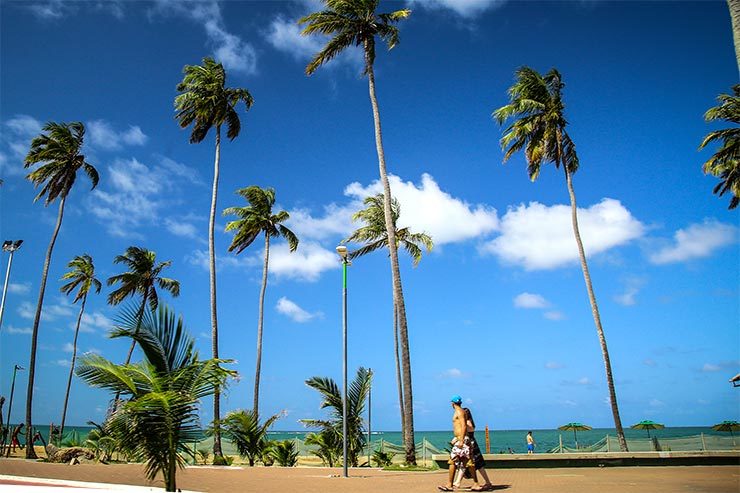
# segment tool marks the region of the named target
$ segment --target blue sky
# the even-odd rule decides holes
[[[401,203],[401,224],[432,235],[436,248],[415,268],[403,257],[402,274],[408,311],[417,430],[449,428],[449,395],[459,392],[476,412],[477,419],[495,429],[552,428],[571,420],[611,427],[603,362],[573,239],[564,176],[548,165],[536,183],[528,181],[522,155],[502,166],[501,131],[489,114],[504,103],[516,68],[525,64],[543,72],[557,66],[565,80],[566,113],[582,166],[574,178],[583,237],[609,348],[624,425],[650,418],[670,426],[705,425],[740,417],[740,393],[727,382],[740,368],[738,214],[710,192],[716,181],[700,170],[711,151],[697,152],[698,143],[713,127],[703,122],[703,113],[738,80],[726,3],[436,1],[382,4],[387,11],[409,5],[414,14],[401,24],[401,44],[390,53],[380,48],[375,68],[391,189]],[[58,209],[33,202],[34,190],[20,164],[31,139],[46,121],[83,121],[87,128],[85,153],[102,177],[94,192],[82,176],[71,194],[51,266],[39,339],[34,423],[59,422],[77,309],[58,290],[68,260],[85,252],[93,256],[101,280],[121,271],[111,260],[131,245],[145,246],[173,264],[166,273],[182,282],[180,298],[161,298],[182,314],[204,357],[211,353],[206,240],[213,158],[213,136],[194,146],[174,119],[173,102],[183,66],[213,55],[226,65],[229,85],[248,88],[256,100],[250,112],[241,112],[242,135],[224,144],[218,210],[241,203],[234,190],[251,184],[276,188],[278,206],[292,214],[289,225],[302,241],[296,254],[288,254],[286,244],[274,243],[266,300],[261,412],[288,411],[275,428],[300,429],[297,419],[320,416],[318,395],[303,384],[311,375],[341,379],[341,276],[334,247],[355,228],[349,217],[379,185],[371,112],[359,52],[350,52],[308,78],[302,69],[323,40],[299,37],[295,19],[316,8],[316,2],[58,2],[2,1],[0,70],[0,214],[2,239],[25,239],[14,261],[0,343],[0,393],[8,395],[13,364],[27,365],[32,321],[43,260]],[[387,256],[377,253],[354,262],[349,273],[349,367],[374,369],[373,429],[399,429],[393,358],[391,284]],[[220,355],[234,359],[241,378],[232,384],[222,407],[227,410],[251,406],[262,251],[261,240],[237,257],[227,253],[226,218],[217,218]],[[89,299],[79,346],[122,362],[128,343],[106,337],[117,313],[100,294]],[[76,425],[103,418],[107,395],[76,380],[67,422]],[[27,375],[19,373],[12,419],[23,417]],[[211,419],[210,402],[203,404],[203,420]]]

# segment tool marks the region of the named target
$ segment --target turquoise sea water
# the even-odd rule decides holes
[[[490,430],[491,453],[508,452],[510,447],[515,453],[526,453],[526,442],[525,438],[528,430]],[[573,432],[554,430],[532,430],[537,445],[535,451],[544,452],[559,445],[559,440],[562,435],[563,445],[571,448],[575,442]],[[717,432],[708,427],[673,427],[660,430],[651,430],[650,435],[659,439],[697,436],[701,434],[717,436],[730,436],[726,433]],[[452,435],[451,431],[416,431],[415,437],[418,444],[424,439],[440,450],[444,450],[448,445]],[[616,436],[615,430],[608,428],[599,428],[589,431],[577,432],[578,441],[580,446],[587,446],[601,440],[607,435]],[[395,431],[384,431],[382,432],[373,432],[372,441],[375,449],[383,442],[402,445],[402,433]],[[304,439],[307,431],[279,431],[269,432],[270,439],[276,440],[295,439]],[[625,429],[626,439],[647,439],[647,431],[641,430]],[[92,428],[86,426],[78,427],[65,427],[65,437],[75,429],[83,439]],[[476,434],[479,445],[485,450],[485,430],[479,429]],[[49,427],[44,425],[37,427],[47,441]]]

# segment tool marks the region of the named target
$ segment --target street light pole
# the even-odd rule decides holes
[[[372,379],[373,373],[370,367],[368,371],[369,375],[368,403],[368,467],[371,467],[371,453],[372,449],[371,438],[371,405],[372,383]]]
[[[348,453],[347,420],[347,267],[350,263],[347,256],[347,246],[340,245],[335,248],[341,258],[343,271],[343,377],[342,412],[343,420],[342,425],[343,435],[343,477],[348,477],[348,463],[347,465]]]
[[[18,370],[24,370],[24,368],[16,364],[15,363],[14,368],[12,382],[7,415],[6,424],[8,432],[3,434],[3,441],[2,439],[3,446],[5,446],[6,440],[11,433],[10,426],[10,420],[13,400],[15,379],[16,379],[16,374]],[[9,457],[10,453],[10,447],[8,444],[6,457]]]
[[[2,327],[2,322],[4,311],[6,297],[13,256],[16,250],[18,250],[23,242],[23,240],[17,240],[15,241],[7,240],[3,242],[2,251],[9,251],[9,258],[2,295],[2,299],[0,301],[0,330]]]

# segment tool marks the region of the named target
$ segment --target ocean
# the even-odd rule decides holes
[[[491,453],[509,452],[509,448],[515,453],[526,453],[526,435],[528,430],[494,430],[489,431],[491,446]],[[536,443],[536,452],[544,452],[559,445],[561,435],[564,447],[573,447],[574,443],[573,431],[563,431],[548,429],[532,430]],[[708,427],[668,427],[661,430],[650,430],[650,436],[658,439],[691,437],[703,434],[709,436],[730,436],[726,433],[717,432]],[[415,436],[417,444],[425,440],[439,450],[443,450],[449,446],[449,441],[452,437],[452,431],[416,431]],[[578,442],[581,447],[590,445],[602,439],[607,435],[617,436],[614,428],[597,428],[590,431],[577,431]],[[377,448],[383,443],[402,445],[402,434],[397,431],[373,431],[372,436],[373,448]],[[268,431],[269,438],[273,440],[299,439],[303,440],[309,431]],[[65,428],[65,436],[75,430],[83,440],[92,428],[88,426],[70,426]],[[646,430],[634,430],[629,428],[624,430],[627,439],[648,439]],[[476,437],[481,448],[485,450],[485,433],[483,429],[477,429]],[[48,440],[49,426],[40,425],[35,428],[40,430],[45,440]]]

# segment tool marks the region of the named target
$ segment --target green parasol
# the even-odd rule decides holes
[[[666,427],[662,424],[658,423],[648,420],[644,420],[640,422],[631,426],[632,429],[643,429],[647,431],[649,439],[650,437],[650,430],[664,429]]]
[[[576,431],[588,431],[592,429],[590,426],[577,422],[572,422],[565,425],[558,427],[559,430],[565,431],[572,430],[574,433],[574,438],[576,449],[578,448],[577,436]]]
[[[713,425],[712,429],[716,431],[726,432],[730,432],[733,439],[733,445],[735,444],[734,435],[734,431],[740,431],[740,423],[734,420],[730,421],[726,420],[718,424]]]

